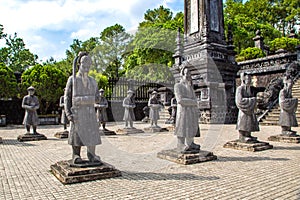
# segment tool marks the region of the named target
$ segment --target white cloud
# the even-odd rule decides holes
[[[134,31],[137,27],[139,22],[143,21],[143,15],[147,9],[153,9],[159,5],[171,3],[175,0],[108,0],[21,0],[0,0],[0,22],[4,27],[4,32],[10,34],[17,32],[19,37],[23,38],[26,45],[31,51],[43,59],[53,57],[57,59],[62,59],[65,55],[65,51],[70,45],[73,39],[87,40],[90,37],[98,36],[103,29],[114,24],[118,23],[125,27],[127,31]]]

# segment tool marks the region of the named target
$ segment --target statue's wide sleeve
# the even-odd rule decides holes
[[[256,104],[256,99],[253,97],[248,98],[244,97],[243,96],[242,88],[241,86],[237,88],[236,95],[236,104],[239,109],[243,112],[247,114],[247,113],[252,114]]]
[[[64,105],[66,116],[71,116],[72,114],[71,107],[72,109],[72,91],[73,81],[72,77],[69,77],[68,81],[67,82],[65,91],[64,96]]]
[[[296,111],[298,104],[298,99],[296,98],[287,98],[285,97],[286,95],[284,91],[285,90],[281,90],[279,96],[279,102],[281,109],[282,109],[287,112],[290,113],[292,113]]]
[[[187,97],[183,95],[183,91],[182,91],[183,89],[180,83],[176,83],[174,87],[174,91],[175,97],[177,101],[177,104],[180,104],[184,106],[197,106],[197,100],[195,95],[193,93],[192,96],[189,98],[187,98]]]

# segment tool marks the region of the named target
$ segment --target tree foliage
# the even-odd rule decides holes
[[[241,51],[241,52],[237,58],[236,59],[238,62],[241,61],[253,59],[260,58],[266,56],[264,52],[259,48],[255,47],[249,47],[245,49]]]
[[[159,6],[161,7],[151,10],[147,10],[144,16],[144,21],[140,23],[136,34],[130,46],[131,51],[126,58],[125,64],[126,72],[126,76],[131,78],[136,77],[143,79],[148,79],[158,81],[164,81],[170,74],[170,70],[164,70],[169,68],[174,62],[172,57],[174,53],[176,46],[176,41],[177,31],[179,27],[180,32],[183,32],[183,13],[179,12],[174,16],[170,9]],[[163,77],[157,73],[150,74],[153,72],[153,66],[155,72],[162,72],[166,73]],[[150,67],[150,70],[145,68]]]
[[[66,86],[67,78],[65,74],[60,70],[52,65],[44,65],[38,64],[25,71],[22,75],[22,91],[25,96],[26,90],[31,84],[36,90],[36,95],[38,96],[41,103],[40,110],[42,114],[49,114],[47,113],[49,106],[54,104],[58,101],[61,95],[63,95],[63,90]]]
[[[90,52],[88,53],[92,52],[95,47],[99,45],[99,42],[97,37],[91,37],[91,38],[85,41],[82,41],[78,39],[74,39],[72,44],[71,44],[69,49],[66,50],[66,57],[67,57],[62,64],[63,64],[72,68],[72,64],[74,59],[78,54],[81,51]],[[68,71],[70,70],[65,70]],[[72,72],[72,69],[71,70]]]
[[[95,70],[90,70],[89,75],[93,77],[96,81],[98,85],[99,90],[100,89],[102,88],[102,89],[106,87],[108,83],[108,77],[100,73],[99,73]]]
[[[299,45],[300,45],[300,40],[296,38],[292,38],[282,37],[281,38],[277,38],[270,42],[270,50],[272,51],[276,51],[280,49],[283,49],[290,52],[295,52],[296,50],[296,46]]]
[[[2,24],[0,24],[0,39],[4,38],[8,35],[4,33],[4,28]]]
[[[244,49],[248,47],[253,47],[254,43],[252,39],[255,35],[256,30],[261,29],[261,34],[264,38],[266,44],[278,37],[284,36],[292,30],[299,21],[299,1],[295,0],[250,0],[246,1],[238,0],[227,0],[225,4],[224,15],[225,27],[227,32],[228,25],[232,27],[233,37],[234,44],[236,48],[237,53],[239,53]]]
[[[119,77],[124,73],[123,66],[128,46],[132,38],[130,34],[125,32],[125,28],[118,24],[105,28],[100,34],[100,43],[92,52],[92,59],[93,59],[96,71],[101,73],[108,77],[113,78]]]
[[[14,36],[11,35],[7,36],[7,34],[4,34],[3,30],[3,26],[1,24],[0,29],[0,39],[3,38],[6,40],[6,46],[2,47],[0,50],[0,61],[10,68],[14,71],[17,71],[22,72],[27,68],[36,64],[36,60],[38,59],[38,56],[30,52],[30,50],[25,48],[25,44],[22,38],[19,38],[15,32]]]
[[[0,63],[0,98],[7,98],[16,97],[18,92],[17,83],[16,78],[12,70],[6,66],[2,63]]]

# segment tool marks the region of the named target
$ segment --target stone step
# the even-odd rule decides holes
[[[260,125],[265,126],[278,126],[278,123],[266,122],[260,122]]]
[[[278,120],[277,121],[279,120],[279,116],[269,116],[265,118],[265,121],[269,121],[267,120],[272,121]]]

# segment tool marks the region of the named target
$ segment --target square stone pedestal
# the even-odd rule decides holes
[[[64,184],[68,184],[77,183],[96,180],[103,179],[111,178],[121,176],[121,172],[119,170],[115,169],[115,167],[104,162],[102,162],[102,165],[98,165],[94,166],[92,165],[80,167],[71,167],[69,163],[69,161],[60,161],[50,166],[52,172],[58,180],[59,180]]]
[[[175,149],[172,149],[168,150],[162,150],[161,152],[157,153],[157,157],[163,159],[167,160],[180,164],[189,165],[187,164],[192,164],[209,161],[218,159],[217,158],[217,156],[216,156],[211,152],[199,150],[194,152],[190,151],[190,152],[183,153],[179,152]]]
[[[116,135],[116,132],[106,129],[101,129],[99,130],[100,134],[101,135]]]
[[[63,131],[55,133],[55,135],[54,136],[61,139],[64,138],[68,138],[69,133],[70,132],[66,130],[64,131]]]
[[[47,140],[47,137],[45,135],[41,134],[38,133],[38,134],[27,133],[23,135],[19,135],[17,139],[17,140],[21,142],[26,141],[34,141],[43,140]]]
[[[290,136],[278,135],[274,135],[276,136],[271,136],[267,139],[270,141],[280,142],[289,143],[300,143],[300,135]]]
[[[118,134],[125,135],[131,134],[144,133],[144,131],[140,129],[132,128],[125,128],[121,129],[119,129],[115,132]]]
[[[236,140],[234,141],[230,141],[226,143],[223,147],[226,148],[230,148],[238,150],[252,151],[253,152],[257,151],[261,151],[274,148],[273,147],[273,146],[266,142],[262,142],[258,141],[254,143],[245,143],[238,141],[240,140]]]

